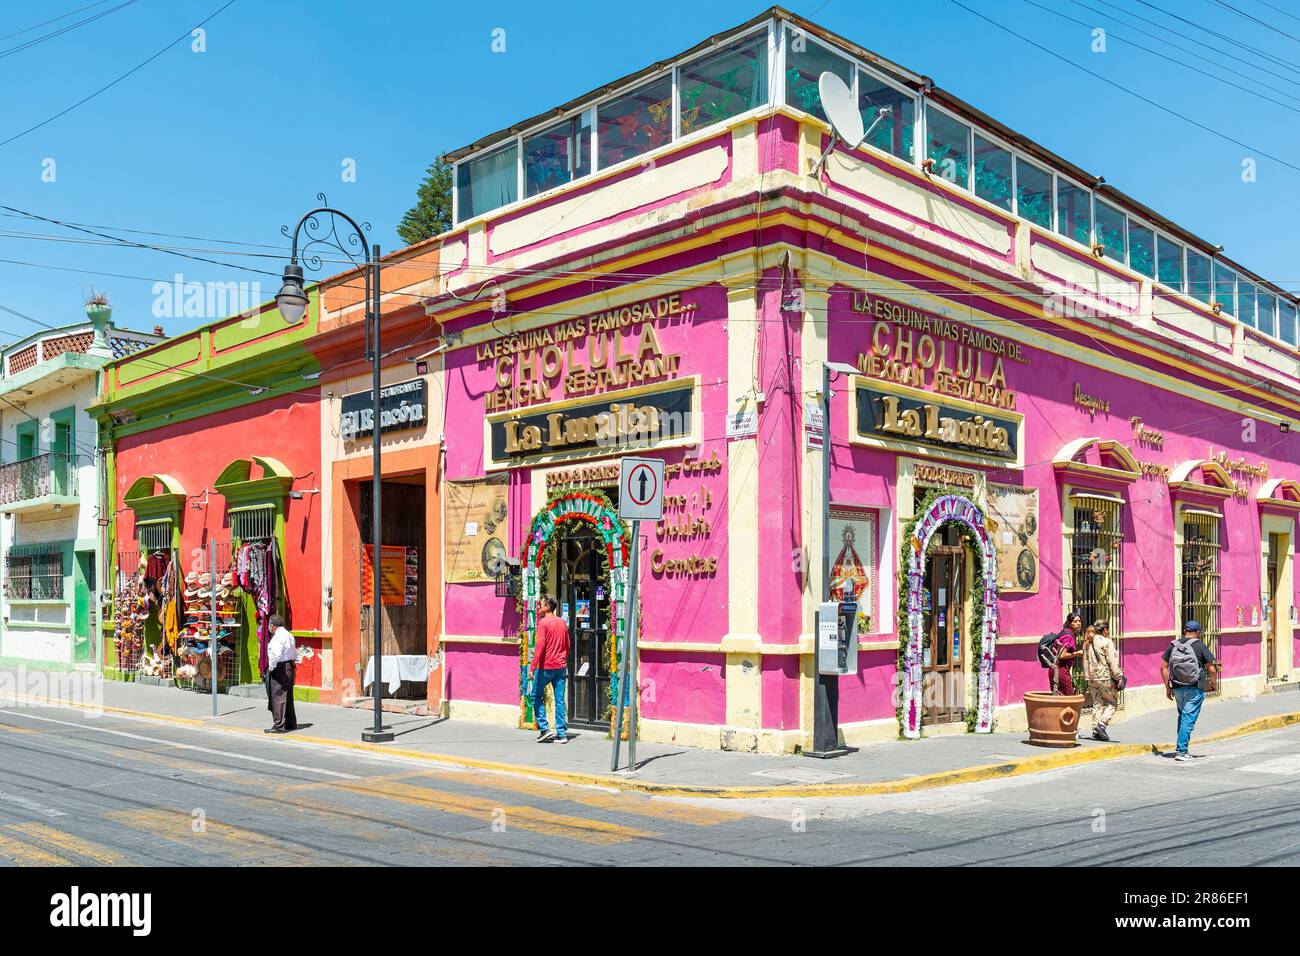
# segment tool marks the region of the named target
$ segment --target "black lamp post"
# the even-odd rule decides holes
[[[362,740],[368,742],[391,742],[395,736],[382,722],[382,689],[384,685],[382,664],[381,545],[382,480],[381,457],[380,276],[380,250],[378,245],[367,245],[365,234],[370,224],[361,225],[337,209],[323,205],[305,214],[292,232],[291,260],[285,267],[282,287],[275,299],[284,321],[292,325],[302,320],[308,305],[303,269],[299,262],[299,236],[306,226],[307,241],[304,250],[318,244],[333,247],[359,265],[364,264],[367,354],[372,363],[372,406],[370,427],[372,446],[372,559],[373,607],[371,616],[373,643],[374,726],[362,732]],[[341,237],[337,230],[337,220],[345,222],[352,230]],[[317,269],[322,262],[318,255],[307,259]],[[322,215],[329,215],[329,230],[322,228]],[[362,264],[353,253],[359,247],[364,257]],[[322,194],[317,196],[323,203],[326,197]],[[282,229],[283,234],[290,235],[287,229]]]

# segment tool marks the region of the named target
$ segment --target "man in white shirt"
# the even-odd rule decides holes
[[[296,729],[296,716],[293,697],[297,651],[293,635],[285,626],[284,618],[279,613],[271,616],[268,623],[273,633],[267,644],[268,670],[267,676],[268,706],[273,718],[273,727],[266,729],[265,733],[285,733]]]

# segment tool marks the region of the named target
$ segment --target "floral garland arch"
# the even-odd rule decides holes
[[[922,637],[921,633],[925,554],[931,537],[945,522],[956,521],[970,529],[980,550],[983,582],[982,618],[980,635],[978,685],[974,733],[992,732],[994,642],[997,630],[996,559],[993,540],[988,531],[984,514],[972,501],[960,495],[946,494],[933,499],[914,524],[910,541],[911,551],[906,560],[908,638],[903,661],[902,728],[904,737],[915,739],[921,736]]]
[[[521,559],[523,585],[520,608],[523,626],[520,643],[520,728],[536,729],[536,719],[533,710],[533,683],[528,674],[535,644],[538,601],[542,593],[542,582],[547,578],[553,553],[550,545],[557,531],[567,524],[587,524],[601,536],[606,552],[604,571],[610,599],[610,619],[616,622],[615,632],[610,634],[609,659],[615,660],[625,628],[625,604],[628,579],[628,532],[609,498],[597,490],[562,489],[553,494],[531,523]],[[617,678],[611,680],[611,702],[617,694]],[[616,666],[611,668],[611,674],[617,674]]]

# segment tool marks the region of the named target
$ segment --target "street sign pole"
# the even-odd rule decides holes
[[[621,737],[623,725],[623,699],[629,699],[628,725],[629,729],[629,769],[635,769],[636,707],[638,695],[636,688],[636,622],[637,578],[639,558],[639,520],[633,520],[631,527],[631,537],[629,579],[625,602],[624,635],[621,645],[622,655],[619,665],[615,707],[615,723],[613,739],[611,771],[617,771],[621,746]]]
[[[631,521],[629,579],[625,590],[626,614],[616,695],[611,770],[615,772],[618,768],[623,719],[623,699],[628,700],[629,770],[636,770],[636,740],[638,728],[639,690],[637,673],[638,591],[640,539],[639,530],[641,520],[659,521],[662,517],[663,503],[664,463],[662,459],[625,457],[620,461],[619,518]]]
[[[639,726],[638,722],[639,700],[638,665],[638,578],[640,545],[639,530],[640,520],[633,520],[631,531],[632,547],[630,559],[630,577],[628,589],[626,638],[628,667],[629,717],[629,770],[636,771],[636,743]]]
[[[209,563],[211,598],[211,618],[209,630],[209,651],[211,671],[210,676],[212,711],[213,718],[218,715],[218,636],[217,601],[218,573],[216,560],[217,544],[214,536],[210,540],[210,559]]]

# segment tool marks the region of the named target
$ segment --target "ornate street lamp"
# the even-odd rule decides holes
[[[305,233],[304,259],[313,270],[321,268],[322,260],[317,254],[306,255],[314,246],[325,246],[339,251],[363,271],[365,282],[366,356],[372,361],[372,560],[373,606],[371,615],[373,644],[374,725],[371,729],[362,731],[362,740],[368,742],[391,742],[395,735],[382,722],[382,689],[385,685],[382,666],[381,541],[382,480],[381,453],[380,279],[380,250],[378,244],[368,246],[365,233],[370,229],[369,223],[360,224],[337,209],[323,205],[305,214],[291,233],[286,227],[280,231],[292,239],[291,258],[284,271],[282,288],[276,297],[277,305],[286,323],[297,324],[306,314],[308,299],[304,286],[304,271],[299,262],[299,235]],[[350,228],[341,235],[338,230],[340,220]],[[317,198],[323,203],[328,202],[322,192]]]

